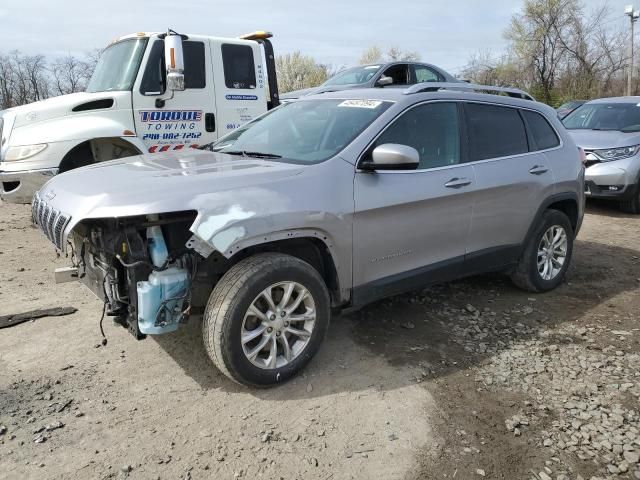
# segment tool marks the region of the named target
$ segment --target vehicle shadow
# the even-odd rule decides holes
[[[586,213],[597,216],[603,216],[617,218],[624,218],[633,219],[640,218],[639,215],[622,212],[619,207],[618,202],[599,199],[587,199],[586,206]]]
[[[596,306],[621,293],[636,290],[640,276],[640,251],[596,242],[577,240],[566,282],[552,292],[536,294],[521,291],[512,285],[507,277],[497,274],[483,275],[400,295],[374,303],[359,311],[334,318],[327,338],[319,353],[302,375],[275,389],[247,389],[231,382],[214,368],[207,356],[201,341],[200,322],[194,321],[173,335],[153,337],[155,341],[204,389],[221,389],[231,392],[249,392],[256,397],[270,400],[304,398],[375,388],[382,391],[405,387],[418,381],[427,381],[478,365],[515,343],[539,336],[542,331],[579,318]],[[486,320],[484,330],[477,327],[479,316]],[[582,341],[577,338],[566,338],[559,341]],[[613,268],[625,264],[625,269]],[[481,344],[487,348],[475,348]]]

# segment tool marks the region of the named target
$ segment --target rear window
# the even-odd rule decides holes
[[[524,124],[518,110],[514,108],[472,103],[467,103],[465,107],[470,150],[469,155],[471,161],[502,157],[521,154],[528,152],[527,138]]]
[[[527,123],[531,137],[532,142],[531,149],[532,151],[539,150],[543,150],[557,147],[560,143],[558,136],[547,120],[539,113],[527,110],[522,110],[521,112]]]
[[[255,89],[256,85],[255,66],[253,54],[253,50],[250,46],[246,45],[222,44],[222,53],[225,83],[226,87],[232,89]]]

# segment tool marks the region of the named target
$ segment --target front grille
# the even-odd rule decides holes
[[[70,217],[50,206],[40,199],[37,192],[33,199],[32,206],[32,222],[40,228],[50,241],[54,243],[58,249],[63,250],[64,229],[70,220]]]

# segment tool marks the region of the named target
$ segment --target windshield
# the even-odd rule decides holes
[[[368,66],[360,66],[347,69],[337,74],[325,82],[322,86],[352,85],[363,84],[369,81],[381,67],[380,65],[370,65]]]
[[[262,158],[279,158],[296,163],[316,163],[332,157],[343,149],[383,112],[390,106],[391,102],[368,100],[328,100],[307,100],[287,103],[252,121],[215,142],[206,146],[205,149],[224,153]]]
[[[122,91],[131,90],[136,77],[147,42],[146,38],[141,39],[132,39],[119,42],[108,47],[102,54],[87,87],[86,91],[90,93],[110,91]]]
[[[567,129],[613,130],[617,131],[630,132],[640,131],[640,104],[632,103],[596,103],[582,105],[567,116],[562,122]]]

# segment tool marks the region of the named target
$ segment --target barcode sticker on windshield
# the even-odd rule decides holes
[[[348,107],[363,108],[374,109],[383,103],[382,101],[366,100],[345,100],[337,106],[342,107]]]

